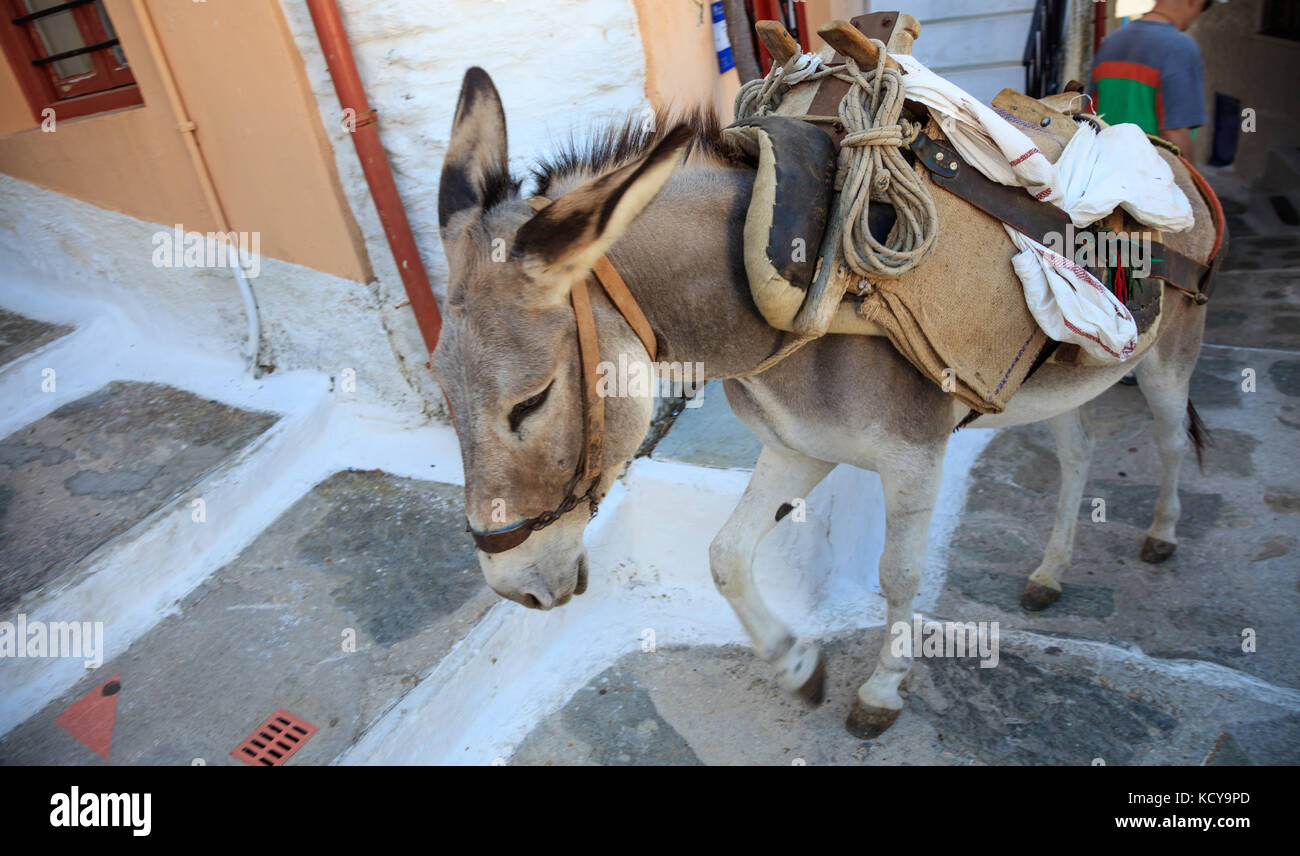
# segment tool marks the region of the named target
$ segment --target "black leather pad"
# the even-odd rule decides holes
[[[790,284],[806,290],[811,284],[822,238],[834,200],[834,183],[837,165],[834,145],[828,136],[810,123],[798,119],[770,116],[737,122],[733,127],[757,127],[770,139],[774,156],[776,185],[767,253],[772,265]]]

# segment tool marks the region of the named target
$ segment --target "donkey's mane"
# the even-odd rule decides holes
[[[546,195],[561,181],[577,178],[594,177],[617,167],[644,154],[670,130],[681,124],[688,125],[695,135],[687,150],[687,157],[696,157],[718,165],[737,165],[741,159],[736,151],[722,140],[720,120],[711,109],[701,107],[676,117],[663,110],[656,111],[651,122],[645,114],[632,114],[622,121],[611,123],[580,140],[573,135],[554,152],[540,160],[530,171],[538,194]]]

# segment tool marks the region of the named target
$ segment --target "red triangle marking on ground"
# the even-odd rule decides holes
[[[92,751],[107,762],[115,722],[120,674],[119,672],[75,702],[53,721]],[[110,694],[104,695],[104,688],[110,684],[117,685]]]

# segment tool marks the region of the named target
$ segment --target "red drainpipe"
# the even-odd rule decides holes
[[[812,51],[811,44],[811,32],[808,25],[807,19],[805,2],[798,0],[795,5],[795,15],[798,34],[798,40],[803,52],[807,53]]]
[[[1107,18],[1108,18],[1107,0],[1094,0],[1094,41],[1093,50],[1094,56],[1100,49],[1101,44],[1106,35]]]
[[[351,135],[388,242],[425,344],[431,353],[436,346],[441,328],[441,317],[424,267],[412,234],[377,128],[377,114],[369,106],[335,0],[306,0],[341,106],[354,111],[355,127]]]
[[[755,22],[762,20],[780,20],[779,11],[776,7],[776,0],[753,0],[753,18]],[[769,70],[773,61],[772,57],[763,44],[761,40],[756,40],[760,70],[765,75]]]

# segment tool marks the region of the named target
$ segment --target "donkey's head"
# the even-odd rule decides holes
[[[500,595],[533,608],[550,609],[585,591],[587,577],[583,535],[592,502],[599,500],[643,438],[652,416],[648,397],[607,397],[599,480],[581,479],[584,439],[584,391],[576,321],[569,294],[659,191],[693,136],[685,127],[674,128],[640,155],[576,187],[537,212],[519,194],[519,184],[509,177],[505,118],[499,95],[486,72],[472,67],[464,78],[441,178],[439,204],[441,234],[449,269],[444,327],[434,355],[435,367],[451,408],[460,444],[466,484],[466,512],[487,582]],[[602,360],[615,359],[620,351],[645,355],[629,328],[602,315],[597,321]]]

